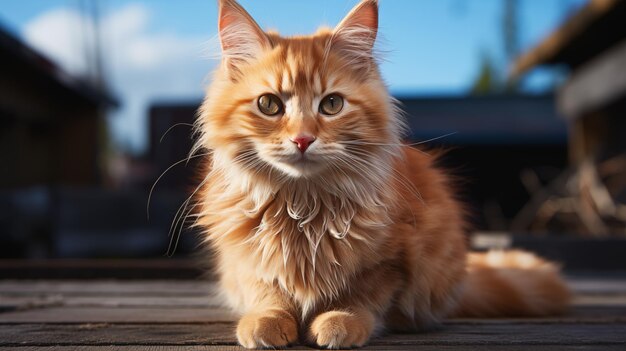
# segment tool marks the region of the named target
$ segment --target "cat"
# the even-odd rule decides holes
[[[406,128],[396,101],[390,96],[379,72],[374,46],[378,24],[378,1],[362,0],[334,29],[322,28],[310,36],[281,37],[277,32],[265,32],[235,0],[219,0],[219,35],[223,55],[198,114],[197,125],[199,136],[195,149],[210,152],[197,195],[197,226],[203,228],[204,242],[212,249],[221,297],[240,316],[236,331],[237,340],[246,348],[276,348],[300,342],[327,348],[361,347],[382,331],[422,331],[451,316],[539,316],[564,312],[570,295],[556,265],[522,251],[467,253],[465,211],[455,197],[451,177],[434,165],[437,158],[401,142]]]

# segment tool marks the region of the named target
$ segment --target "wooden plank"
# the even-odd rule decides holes
[[[0,328],[0,346],[60,346],[83,345],[157,345],[166,346],[189,345],[235,345],[234,326],[230,323],[194,324],[103,324],[61,324],[57,325],[41,324],[28,324],[6,325]],[[395,334],[375,339],[371,343],[372,347],[378,349],[383,345],[406,346],[420,345],[443,346],[468,345],[588,345],[619,345],[626,348],[626,324],[577,324],[537,325],[474,325],[460,324],[446,325],[438,330],[416,334]]]
[[[455,318],[447,320],[446,323],[493,324],[548,324],[571,323],[626,323],[626,309],[622,306],[577,306],[566,314],[561,316],[555,316],[536,318]]]
[[[27,309],[34,308],[39,308],[51,306],[59,306],[63,304],[63,299],[59,296],[31,296],[27,297],[15,296],[4,296],[0,295],[0,311],[2,312]]]
[[[614,295],[579,295],[575,296],[571,304],[579,306],[584,305],[590,306],[626,306],[626,294]]]
[[[201,308],[216,307],[220,306],[219,300],[213,296],[150,296],[146,297],[138,296],[76,296],[72,295],[68,296],[58,295],[28,296],[0,295],[0,306],[10,306],[14,309],[21,309],[35,307],[41,307],[59,305],[67,306],[84,307],[161,307],[165,308],[172,307],[197,307]]]
[[[194,324],[118,324],[96,323],[86,323],[82,324],[29,324],[3,325],[0,329],[0,346],[10,346],[19,345],[23,346],[86,345],[219,345],[235,345],[233,323]]]
[[[113,297],[74,296],[72,297],[64,297],[63,304],[67,306],[93,307],[98,306],[123,307],[186,307],[215,308],[221,306],[219,299],[214,296],[189,296],[179,297],[175,296],[155,297],[150,296],[148,297],[125,296]]]
[[[17,295],[21,296],[30,295],[56,294],[86,296],[209,296],[214,283],[199,280],[195,281],[123,281],[47,281],[43,280],[29,281],[0,280],[0,294],[7,295]]]
[[[138,307],[120,308],[96,307],[63,307],[55,307],[0,313],[0,323],[140,323],[153,322],[160,323],[223,322],[234,321],[234,317],[228,310],[215,308],[176,307],[172,308],[142,308]]]
[[[584,278],[568,277],[568,284],[574,293],[580,295],[592,295],[611,294],[618,295],[616,294],[626,295],[626,281],[623,277],[619,278]]]

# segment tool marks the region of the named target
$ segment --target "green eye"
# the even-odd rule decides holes
[[[335,115],[339,113],[342,109],[344,105],[344,100],[340,95],[336,94],[330,94],[323,98],[319,105],[319,109],[322,114],[329,115]]]
[[[279,97],[275,95],[271,94],[266,94],[259,97],[257,104],[260,111],[264,114],[268,116],[275,116],[282,112],[283,108],[283,104]]]

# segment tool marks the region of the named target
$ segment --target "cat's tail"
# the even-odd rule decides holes
[[[453,315],[457,317],[501,317],[542,316],[560,314],[567,310],[570,300],[570,292],[559,271],[559,266],[527,252],[514,250],[515,251],[492,251],[485,253],[469,253],[468,258],[468,275],[459,302],[458,308]]]

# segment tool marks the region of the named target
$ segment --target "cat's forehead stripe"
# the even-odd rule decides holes
[[[314,89],[316,92],[320,92],[324,90],[322,90],[321,80],[320,76],[317,74],[316,73],[313,77],[313,85]]]
[[[284,71],[286,70],[279,70],[278,75],[277,73],[278,90],[282,92],[288,89],[289,83],[288,74]]]
[[[310,81],[308,72],[305,69],[301,68],[297,71],[294,82],[294,90],[295,94],[305,94],[310,92],[310,85],[309,83]]]

